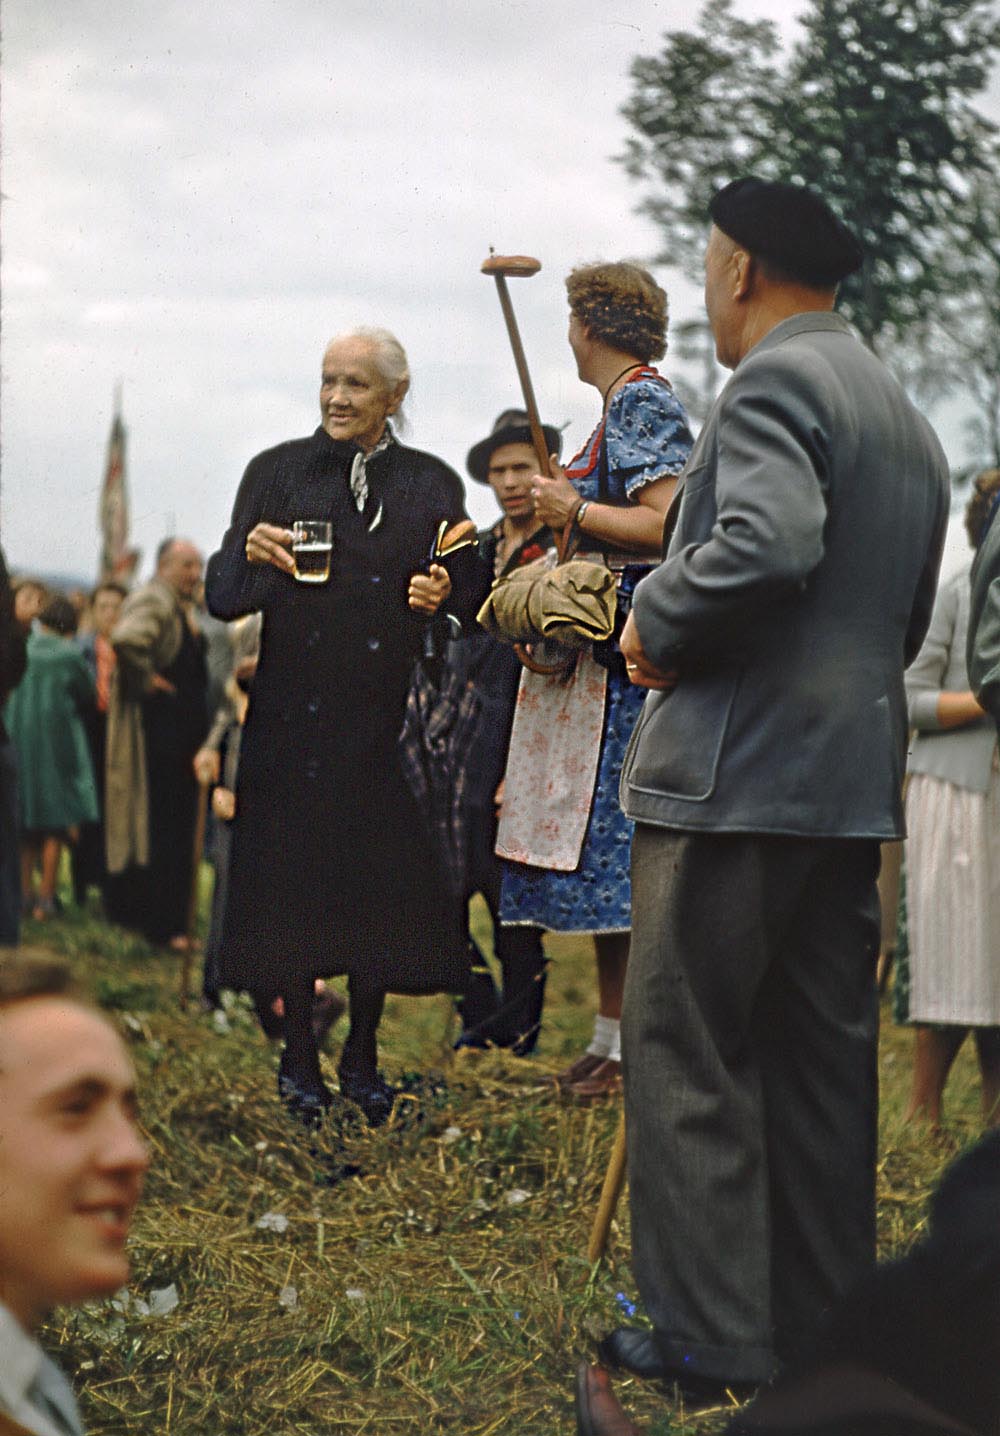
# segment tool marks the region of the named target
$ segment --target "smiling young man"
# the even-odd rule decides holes
[[[136,1122],[135,1074],[122,1042],[107,1020],[74,989],[68,971],[60,964],[13,956],[0,963],[0,1432],[31,1431],[40,1436],[66,1436],[83,1430],[69,1383],[36,1341],[34,1333],[51,1308],[111,1294],[126,1282],[129,1274],[126,1241],[149,1159]]]

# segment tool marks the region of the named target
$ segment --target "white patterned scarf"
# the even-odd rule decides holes
[[[353,459],[349,480],[350,488],[359,514],[363,514],[368,503],[370,495],[367,467],[368,462],[377,455],[390,447],[395,441],[391,427],[387,422],[382,435],[372,450],[367,454],[360,449]],[[381,523],[383,516],[383,504],[380,497],[374,513],[367,524],[367,532],[373,532]]]

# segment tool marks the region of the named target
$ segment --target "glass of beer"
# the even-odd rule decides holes
[[[298,581],[308,583],[321,583],[329,580],[332,544],[332,524],[327,521],[295,521],[292,526],[293,537],[292,554],[295,565],[295,577]]]

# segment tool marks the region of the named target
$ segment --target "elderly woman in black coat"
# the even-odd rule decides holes
[[[463,487],[457,475],[436,457],[399,445],[389,424],[410,385],[406,356],[397,340],[383,330],[357,330],[332,340],[322,358],[321,425],[312,436],[284,443],[253,458],[239,488],[229,529],[207,568],[206,594],[211,612],[228,620],[259,609],[264,613],[260,656],[243,737],[233,836],[231,877],[220,959],[222,984],[284,1001],[286,1043],[279,1070],[279,1091],[286,1104],[307,1123],[317,1121],[332,1100],[322,1077],[311,1021],[314,978],[345,973],[349,976],[350,1029],[339,1063],[340,1089],[375,1123],[388,1116],[394,1094],[377,1069],[376,1034],[386,992],[420,993],[461,988],[465,962],[463,923],[399,764],[399,739],[410,675],[426,626],[452,589],[448,571],[428,558],[440,522],[464,517]],[[321,519],[332,524],[332,565],[325,582],[298,582],[291,548],[293,523]]]

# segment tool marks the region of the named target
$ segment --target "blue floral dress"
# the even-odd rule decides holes
[[[634,686],[613,669],[608,673],[604,718],[593,799],[578,868],[567,873],[505,861],[499,914],[504,924],[529,924],[553,931],[580,933],[611,933],[631,930],[630,851],[633,824],[621,812],[618,800],[619,777],[626,747],[645,697],[645,690]],[[606,435],[608,503],[636,502],[641,487],[655,480],[680,474],[687,461],[693,442],[685,410],[669,384],[652,368],[643,367],[614,396],[606,417],[564,470],[582,498],[598,502],[601,439]],[[628,596],[652,565],[627,564],[618,591]]]

